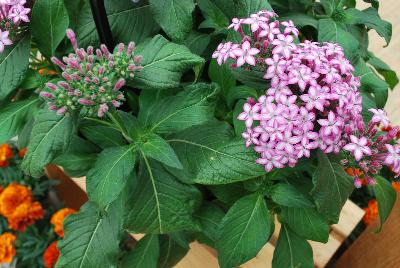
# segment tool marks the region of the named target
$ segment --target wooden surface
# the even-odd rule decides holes
[[[315,266],[316,268],[324,267],[331,258],[342,243],[360,221],[365,212],[350,201],[347,201],[341,213],[338,224],[332,225],[329,240],[326,244],[310,241],[310,243],[313,249]],[[216,252],[208,247],[197,242],[190,243],[189,253],[174,267],[179,268],[219,268],[216,253]],[[86,192],[86,181],[85,177],[69,179],[63,172],[61,168],[51,165],[47,169],[47,175],[51,178],[62,178],[63,183],[66,182],[69,188],[66,193],[66,187],[61,189],[62,191],[60,194],[67,205],[74,204],[74,207],[79,201],[81,206],[86,200],[77,197]],[[280,228],[280,224],[277,220],[275,223],[275,231],[269,243],[267,243],[255,258],[246,263],[241,266],[243,268],[270,268],[271,266],[273,253],[276,242],[278,238]],[[140,240],[144,236],[140,234],[131,234],[136,240]],[[71,183],[76,185],[72,188]],[[77,194],[70,194],[77,192]]]

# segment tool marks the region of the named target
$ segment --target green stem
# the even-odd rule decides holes
[[[120,131],[123,136],[129,143],[133,143],[133,140],[129,135],[126,130],[119,122],[114,116],[112,112],[109,112],[107,113],[109,117],[113,123],[116,129]]]

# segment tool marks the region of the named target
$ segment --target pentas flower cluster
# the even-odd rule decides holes
[[[307,41],[298,45],[293,42],[299,33],[292,21],[279,22],[275,20],[276,14],[268,11],[262,11],[243,19],[234,18],[230,26],[242,36],[242,44],[237,44],[230,42],[219,45],[213,56],[219,64],[225,63],[230,59],[234,61],[233,68],[244,66],[249,69],[256,69],[265,73],[264,78],[270,82],[265,95],[260,96],[258,100],[249,99],[238,119],[245,121],[247,129],[242,135],[246,140],[246,146],[254,145],[254,150],[262,156],[256,162],[265,166],[266,171],[270,171],[274,168],[282,168],[287,166],[294,167],[300,158],[310,156],[310,151],[318,148],[326,153],[339,152],[347,143],[346,133],[355,131],[363,121],[360,115],[362,110],[362,99],[358,91],[360,80],[352,75],[353,67],[349,61],[344,57],[343,49],[337,44],[325,43],[322,46],[318,43]],[[252,35],[246,36],[247,31]]]
[[[63,58],[63,61],[53,57],[51,61],[62,69],[62,76],[64,79],[56,84],[52,83],[45,84],[47,88],[40,92],[41,96],[46,99],[51,110],[55,110],[59,115],[63,115],[67,112],[82,111],[85,115],[103,117],[108,111],[112,107],[118,108],[125,99],[123,93],[119,90],[126,84],[125,79],[134,77],[136,72],[142,70],[140,64],[142,57],[133,55],[135,45],[132,41],[126,48],[122,43],[118,45],[114,53],[110,52],[105,45],[101,45],[100,49],[95,49],[89,46],[86,50],[78,47],[75,35],[72,30],[67,30],[67,36],[71,42],[74,49],[75,53]]]
[[[362,183],[362,179],[366,179],[369,184],[375,184],[374,175],[379,173],[383,166],[387,166],[392,171],[396,177],[400,177],[400,126],[392,127],[385,111],[378,109],[371,109],[369,110],[373,115],[372,119],[365,128],[364,122],[360,123],[356,131],[348,129],[346,129],[346,134],[349,140],[349,142],[342,148],[353,156],[355,161],[344,159],[342,162],[343,165],[354,170],[353,175],[356,187],[361,187]],[[379,131],[382,126],[384,131]]]
[[[0,53],[4,52],[5,46],[11,45],[14,37],[18,32],[18,28],[22,22],[29,22],[28,14],[30,13],[31,9],[24,6],[26,4],[26,0],[0,0]]]

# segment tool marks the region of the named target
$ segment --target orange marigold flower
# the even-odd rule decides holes
[[[13,234],[7,232],[1,235],[0,236],[0,263],[11,263],[16,253],[15,245],[14,245],[16,238]]]
[[[400,193],[400,182],[396,182],[394,181],[392,182],[392,186],[396,191],[396,192]]]
[[[57,248],[57,242],[55,241],[48,246],[44,253],[43,257],[43,261],[46,268],[53,268],[55,265],[58,259],[59,255],[60,254],[58,249]]]
[[[0,147],[0,167],[6,167],[9,165],[9,161],[8,160],[12,159],[14,155],[13,156],[13,152],[11,148],[8,144],[2,144]]]
[[[363,218],[363,222],[367,225],[371,224],[378,216],[378,204],[376,200],[375,199],[369,201],[368,206],[367,208],[364,208],[365,214]]]
[[[30,189],[25,186],[14,183],[12,183],[4,189],[2,193],[0,195],[0,214],[7,218],[12,215],[17,208],[17,207],[24,203],[31,203],[32,201],[32,194],[30,190]]]
[[[33,224],[38,220],[43,218],[44,216],[44,211],[40,203],[38,202],[35,202],[31,203],[24,203],[17,207],[13,214],[8,217],[8,222],[9,228],[13,230],[18,231],[24,232],[28,226]]]
[[[27,148],[24,148],[20,149],[18,153],[19,157],[24,158],[25,155],[27,151]]]
[[[63,223],[66,217],[71,214],[76,214],[77,212],[76,210],[68,208],[65,208],[61,209],[52,215],[51,222],[54,226],[54,229],[55,233],[61,237],[64,237]]]

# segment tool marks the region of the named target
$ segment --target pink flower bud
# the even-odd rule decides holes
[[[54,97],[55,96],[51,93],[45,91],[41,91],[39,95],[44,98],[53,99]]]
[[[123,53],[125,49],[125,45],[122,43],[121,42],[118,46],[118,51],[119,53]]]
[[[361,188],[362,184],[362,182],[360,178],[358,177],[354,177],[354,184],[356,188]]]
[[[72,45],[74,49],[75,52],[78,48],[77,42],[75,34],[72,29],[67,29],[66,34]]]
[[[125,80],[121,78],[121,79],[118,80],[114,87],[114,91],[117,91],[121,89],[125,84]]]
[[[56,91],[58,88],[56,85],[50,82],[49,82],[45,84],[47,85],[46,86],[50,89],[54,91]]]
[[[72,81],[72,78],[68,73],[64,72],[63,71],[62,75],[64,79],[68,81]]]
[[[107,113],[109,108],[108,108],[107,104],[102,104],[99,106],[98,113],[98,117],[102,117],[106,114],[104,113]]]
[[[91,100],[89,100],[84,98],[80,98],[78,101],[79,103],[86,106],[92,105],[95,103]]]
[[[107,47],[103,44],[100,46],[100,48],[104,55],[106,55],[108,58],[108,56],[110,53]]]
[[[87,54],[90,55],[88,56],[93,55],[94,48],[91,46],[90,45],[87,49]]]
[[[96,49],[96,55],[99,61],[100,60],[101,60],[103,56],[103,55],[100,49]]]
[[[65,107],[61,107],[61,108],[57,110],[57,114],[60,115],[64,115],[66,112],[66,107],[64,106]]]
[[[58,66],[63,70],[65,70],[66,66],[65,64],[61,62],[58,58],[54,57],[51,57],[51,60],[54,64]]]
[[[140,63],[142,60],[142,56],[139,55],[134,57],[134,61],[137,63]]]
[[[112,101],[113,106],[117,108],[120,107],[121,103],[115,100]]]
[[[131,56],[135,47],[135,43],[134,42],[130,42],[128,45],[127,55],[128,54],[130,56]]]

